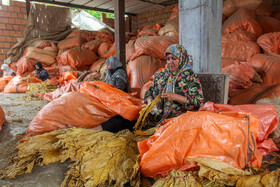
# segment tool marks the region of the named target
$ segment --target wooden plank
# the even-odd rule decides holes
[[[101,5],[97,6],[97,8],[101,8],[106,9],[113,7],[114,7],[114,1],[109,1]]]
[[[91,1],[89,0],[75,0],[71,2],[72,4],[83,5]]]
[[[148,3],[144,2],[139,4],[138,4],[134,6],[132,6],[126,9],[128,12],[132,12],[136,10],[142,10],[142,12],[146,11],[142,8],[144,8],[148,6],[152,6]]]
[[[27,16],[29,16],[30,8],[30,0],[26,0],[26,12]]]
[[[56,2],[60,2],[67,3],[71,2],[71,0],[56,0]]]
[[[125,11],[125,1],[123,0],[114,0],[115,2],[115,7],[114,11],[115,17],[115,55],[122,63],[124,68],[126,69],[126,59],[125,54],[126,56],[125,45],[125,19],[124,15]]]
[[[157,10],[161,8],[164,8],[164,6],[158,5],[151,5],[144,7],[144,8],[132,10],[133,13],[137,14],[146,12],[154,10]]]
[[[95,0],[88,3],[84,5],[86,6],[95,7],[96,7],[104,3],[104,0]]]

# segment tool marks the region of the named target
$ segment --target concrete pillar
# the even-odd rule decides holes
[[[221,39],[222,17],[222,0],[179,0],[179,39],[180,43],[186,48],[189,54],[193,56],[193,68],[194,72],[200,72],[221,73]]]

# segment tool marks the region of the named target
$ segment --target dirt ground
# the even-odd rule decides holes
[[[8,158],[16,154],[17,152],[16,147],[19,143],[18,141],[25,136],[25,133],[29,124],[37,113],[47,102],[40,100],[28,100],[25,94],[8,94],[0,93],[0,105],[4,110],[6,114],[6,121],[3,126],[0,132],[0,170],[4,168],[9,165]],[[15,187],[19,186],[32,187],[53,187],[60,186],[64,178],[64,175],[68,169],[67,167],[70,163],[55,163],[48,166],[35,166],[31,174],[25,174],[18,176],[14,179],[10,180],[0,180],[0,187]]]

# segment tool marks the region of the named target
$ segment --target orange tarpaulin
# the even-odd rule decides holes
[[[142,109],[141,104],[142,106],[142,100],[136,98],[127,93],[124,92],[114,87],[113,85],[106,83],[98,81],[93,81],[91,82],[85,82],[81,85],[80,90],[80,92],[91,96],[97,99],[107,107],[109,108],[116,113],[124,118],[129,120],[132,121],[137,119],[139,115],[140,110]]]
[[[27,90],[27,83],[37,83],[42,82],[41,80],[34,77],[24,78],[25,79],[21,78],[23,77],[17,76],[13,78],[8,84],[5,88],[4,91],[4,93],[25,93]]]
[[[41,98],[46,101],[50,102],[54,100],[55,99],[59,98],[61,96],[66,93],[75,91],[78,92],[80,87],[80,84],[74,83],[70,83],[66,84],[66,85],[56,89],[55,91],[48,93],[36,93],[35,95]]]
[[[3,91],[8,84],[13,78],[12,76],[6,76],[1,78],[0,79],[0,91]]]
[[[3,109],[2,109],[0,105],[0,131],[1,131],[3,123],[4,123],[5,119],[5,113]]]
[[[254,116],[252,114],[240,112],[233,112],[220,114],[202,111],[200,112],[191,112],[189,111],[173,119],[158,129],[154,135],[144,141],[138,142],[138,146],[141,157],[140,165],[141,173],[147,177],[154,177],[159,174],[166,174],[174,169],[181,170],[185,170],[190,169],[196,166],[195,162],[187,161],[187,158],[196,158],[200,157],[213,158],[224,162],[238,169],[243,169],[246,165],[251,163],[256,167],[260,167],[262,158],[262,156],[254,146],[255,138],[258,131],[258,119]],[[248,151],[250,146],[252,148],[252,152]]]
[[[62,128],[72,127],[91,128],[97,126],[113,117],[117,114],[111,110],[96,99],[87,95],[76,92],[71,92],[65,94],[59,98],[54,100],[45,106],[39,111],[31,122],[26,132],[26,136],[31,136],[38,135],[43,133],[48,132]]]
[[[254,114],[259,120],[258,128],[259,128],[256,138],[257,144],[258,149],[262,152],[263,155],[267,155],[270,151],[276,151],[278,150],[276,146],[272,140],[271,139],[267,139],[268,135],[276,129],[278,125],[279,120],[277,111],[276,110],[273,105],[236,105],[236,106],[224,104],[215,104],[212,102],[207,102],[200,108],[201,112],[203,110],[213,112],[218,112],[237,111],[246,112]]]

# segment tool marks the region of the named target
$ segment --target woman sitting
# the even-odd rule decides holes
[[[161,93],[161,99],[159,103],[153,108],[152,112],[148,115],[145,126],[142,128],[147,129],[158,125],[160,121],[169,118],[177,116],[189,110],[197,110],[203,105],[204,99],[201,86],[199,79],[195,73],[189,68],[190,63],[186,49],[181,45],[177,44],[173,44],[167,48],[165,53],[165,57],[167,61],[167,65],[168,69],[163,70],[159,72],[155,73],[153,83],[150,88],[146,91],[145,96],[145,103],[149,103]]]
[[[116,86],[119,89],[125,92],[130,92],[128,78],[127,74],[125,70],[122,66],[122,64],[117,57],[110,57],[106,60],[106,64],[108,68],[108,73],[107,78],[104,82],[109,83]]]
[[[11,69],[10,69],[8,64],[2,64],[1,69],[3,72],[3,77],[8,76],[16,76],[15,72]]]
[[[47,70],[45,70],[40,62],[36,62],[34,65],[35,69],[36,69],[32,74],[32,76],[39,79],[43,81],[47,80],[49,78],[49,74],[48,74]]]

